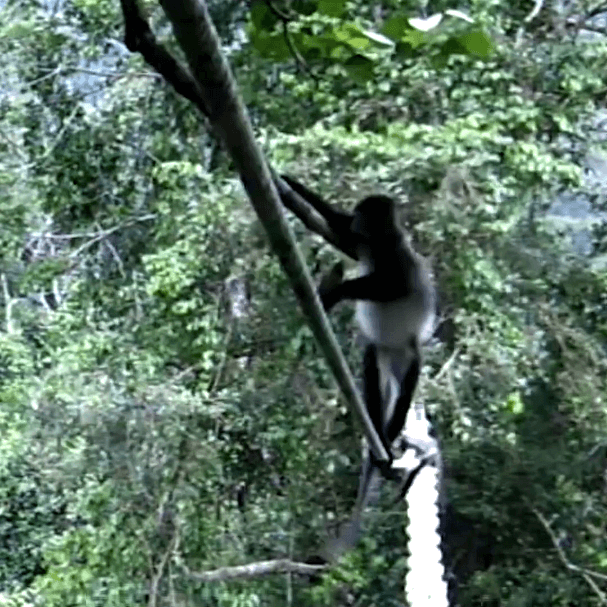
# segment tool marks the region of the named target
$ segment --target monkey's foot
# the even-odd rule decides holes
[[[370,461],[371,465],[375,468],[379,470],[382,476],[387,480],[394,480],[399,481],[401,478],[401,473],[393,468],[393,459],[386,461],[381,461],[376,459],[372,452],[369,453]]]
[[[394,470],[404,470],[408,472],[414,469],[418,462],[418,459],[414,453],[412,449],[407,449],[401,456],[393,461],[391,467]]]
[[[438,450],[436,443],[425,445],[425,450],[419,450],[412,446],[406,450],[399,458],[393,460],[391,468],[395,470],[404,470],[410,473],[419,464],[437,466]]]
[[[422,457],[415,457],[416,464],[414,468],[408,467],[407,471],[399,491],[399,500],[402,500],[408,492],[418,474],[427,466],[439,467],[439,457],[438,450],[430,450]]]

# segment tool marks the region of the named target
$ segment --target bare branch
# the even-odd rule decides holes
[[[105,239],[112,234],[118,231],[140,222],[152,220],[156,218],[156,215],[152,214],[148,214],[117,225],[107,229],[91,234],[92,238],[70,253],[70,258],[76,258],[82,252],[96,243]],[[74,235],[70,235],[70,237],[78,237]],[[88,234],[82,235],[87,237]]]
[[[281,21],[283,29],[283,35],[286,43],[290,51],[296,62],[297,67],[302,69],[313,78],[316,79],[315,75],[313,74],[308,65],[297,49],[294,43],[288,28],[288,25],[291,20],[288,16],[277,8],[271,0],[265,0],[266,4],[274,15]]]
[[[15,302],[15,299],[11,297],[6,276],[3,272],[0,276],[0,278],[5,306],[5,312],[6,332],[10,334],[14,331],[12,320],[12,308]]]
[[[534,6],[532,10],[527,17],[523,18],[525,23],[529,23],[531,21],[538,15],[542,8],[544,3],[544,0],[535,0],[535,2]]]
[[[150,587],[148,607],[156,607],[158,599],[158,588],[164,574],[164,571],[171,555],[177,550],[179,539],[177,532],[175,532],[174,535],[169,542],[169,544],[160,561],[153,576]]]
[[[265,0],[265,3],[273,14],[276,16],[284,23],[288,22],[290,20],[288,16],[276,7],[273,1],[271,0]]]
[[[607,2],[602,0],[594,6],[589,8],[583,18],[587,20],[591,18],[607,11]]]
[[[600,600],[602,605],[607,605],[607,597],[592,578],[592,576],[597,577],[604,577],[599,574],[590,572],[570,562],[561,546],[548,521],[539,510],[531,506],[529,506],[549,536],[553,544],[555,550],[558,556],[565,568],[581,575]]]
[[[442,365],[440,370],[431,378],[433,382],[437,382],[448,370],[452,365],[457,357],[459,356],[460,350],[459,348],[456,348],[446,362]]]
[[[76,73],[80,73],[117,80],[125,78],[145,78],[160,79],[162,74],[151,72],[138,72],[106,71],[96,70],[74,66],[68,66],[63,69]]]
[[[250,579],[272,574],[285,573],[293,573],[301,575],[314,575],[326,569],[327,565],[312,565],[305,563],[295,562],[288,559],[276,559],[278,560],[263,561],[246,565],[228,567],[224,567],[204,572],[191,572],[184,564],[180,564],[189,578],[201,582],[210,582],[225,581],[235,579]]]
[[[28,168],[32,168],[51,155],[62,139],[70,124],[76,117],[80,110],[80,107],[77,103],[76,105],[68,117],[64,119],[63,124],[56,135],[43,154],[39,155],[36,159],[28,165]]]

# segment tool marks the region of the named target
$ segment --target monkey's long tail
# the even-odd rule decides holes
[[[322,557],[329,561],[335,562],[346,552],[354,548],[362,534],[362,520],[364,512],[367,508],[372,506],[378,501],[384,480],[382,475],[378,468],[371,463],[369,450],[365,445],[357,499],[350,519],[342,525],[336,537],[329,540],[324,549]]]

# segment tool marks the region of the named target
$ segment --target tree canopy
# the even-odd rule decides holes
[[[370,517],[361,546],[314,583],[285,566],[279,574],[210,581],[204,574],[229,566],[305,559],[353,505],[360,454],[358,430],[227,157],[202,116],[137,55],[126,51],[120,3],[107,0],[67,0],[62,3],[9,0],[0,9],[0,400],[0,605],[88,606],[93,605],[400,605],[406,558],[405,514],[388,496]],[[368,192],[386,192],[402,201],[403,220],[416,243],[432,262],[441,294],[443,323],[428,354],[418,395],[433,415],[445,461],[446,537],[462,606],[593,606],[607,603],[607,474],[605,202],[603,159],[607,48],[602,4],[564,9],[560,4],[479,0],[460,13],[451,3],[435,2],[424,13],[416,2],[300,1],[208,2],[264,152],[274,168],[292,174],[347,209]],[[288,217],[314,275],[336,259],[333,248]],[[351,369],[361,366],[350,306],[342,306],[331,316]],[[162,10],[143,2],[156,35],[177,57],[182,56]]]

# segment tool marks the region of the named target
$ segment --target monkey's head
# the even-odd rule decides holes
[[[396,217],[395,212],[396,208],[394,200],[387,196],[381,195],[375,195],[364,198],[354,209],[351,227],[352,232],[361,236],[368,237],[379,236],[394,231],[396,227]]]

